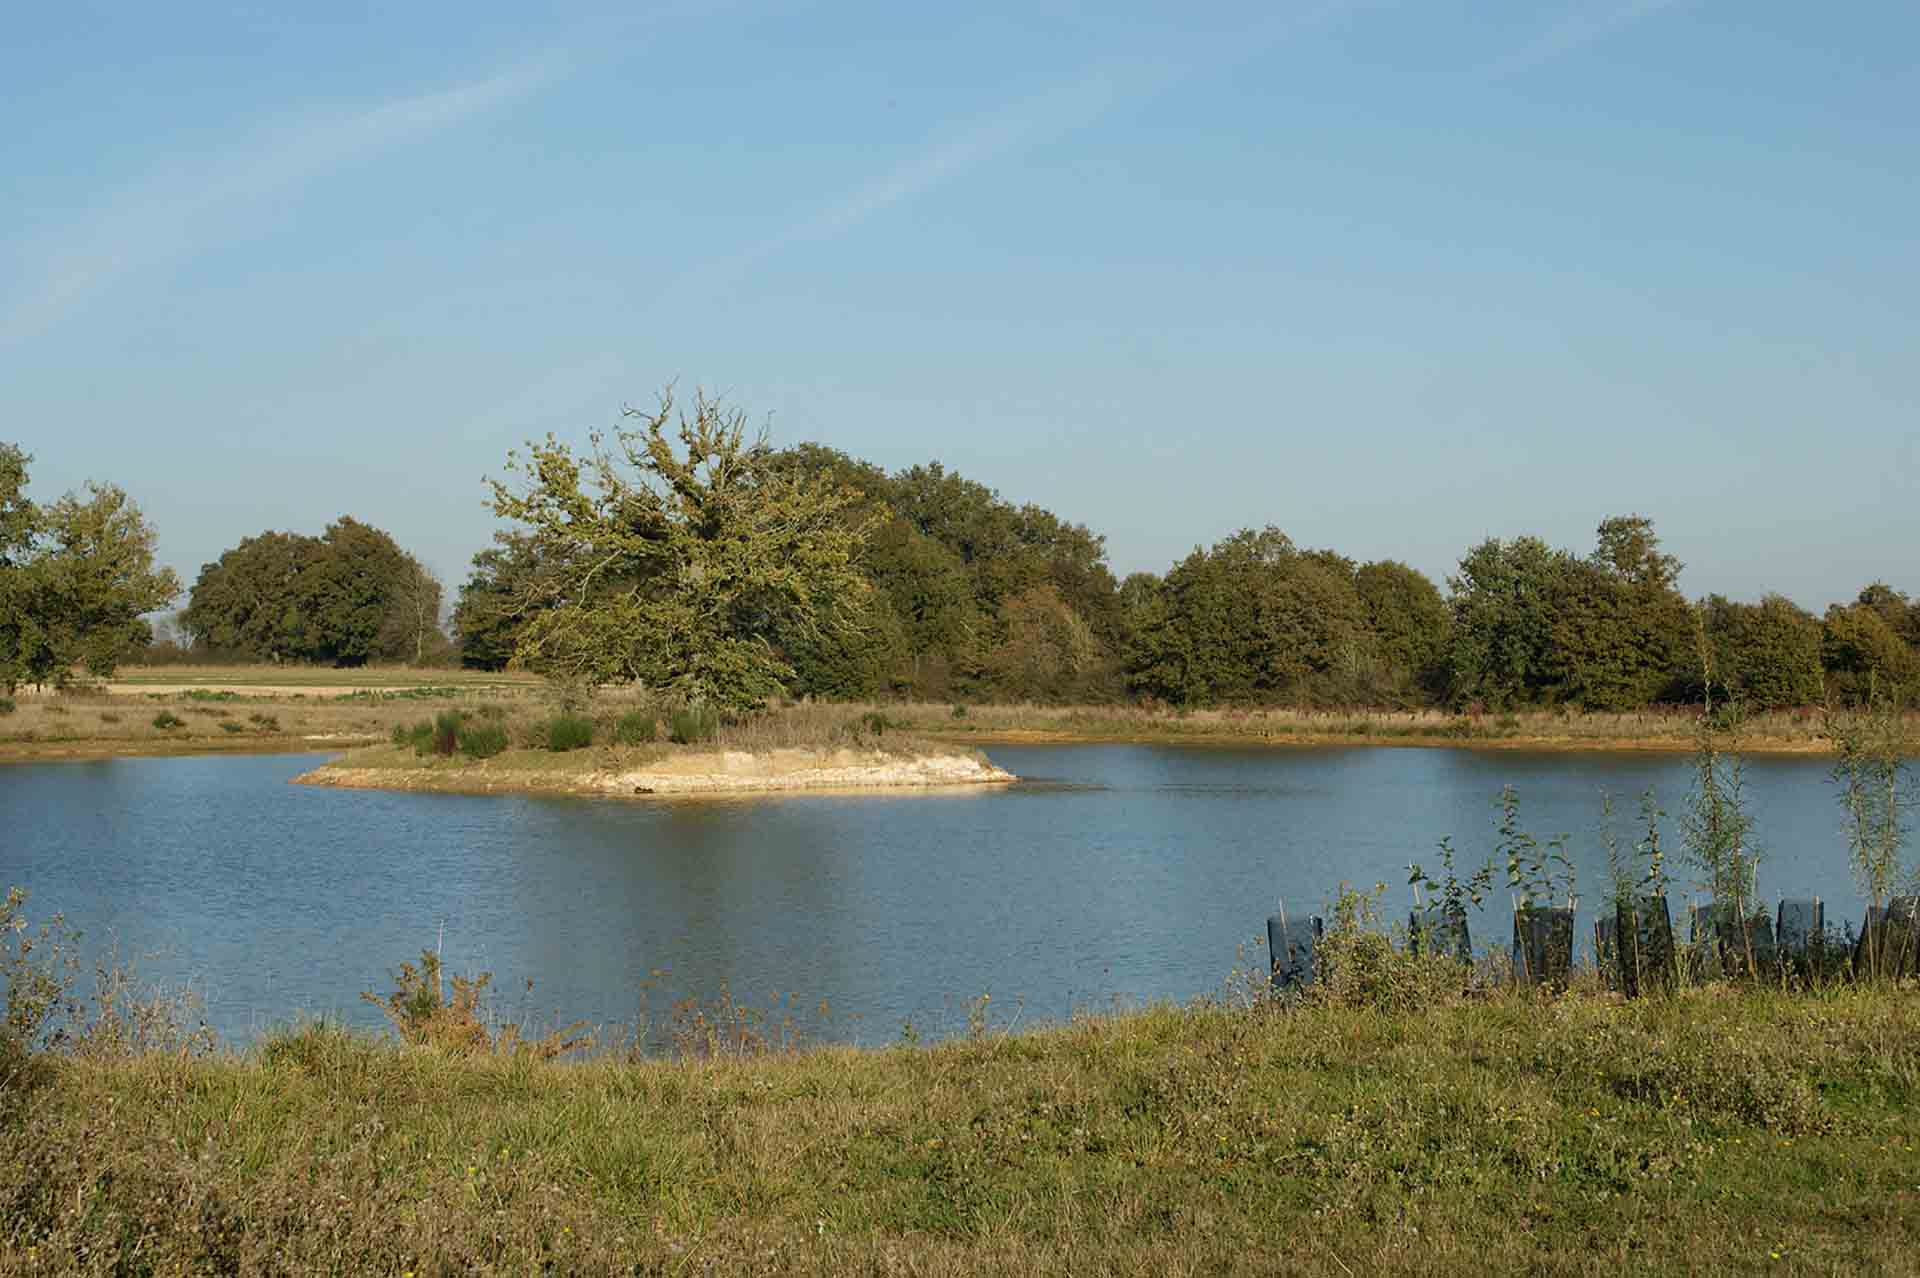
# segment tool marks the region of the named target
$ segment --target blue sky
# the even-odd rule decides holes
[[[1817,609],[1878,578],[1920,594],[1920,129],[1920,7],[1719,0],[1099,6],[1034,0],[1020,5],[774,4],[587,5],[31,6],[10,14],[0,74],[0,435],[35,453],[33,494],[46,499],[91,477],[129,488],[183,576],[266,527],[315,532],[344,512],[386,528],[455,586],[495,525],[481,483],[527,437],[583,438],[671,381],[723,391],[785,443],[811,438],[891,468],[931,459],[1105,533],[1115,571],[1154,570],[1241,527],[1276,523],[1301,544],[1408,561],[1439,580],[1474,541],[1531,532],[1583,552],[1608,514],[1651,515],[1692,594],[1781,592]]]

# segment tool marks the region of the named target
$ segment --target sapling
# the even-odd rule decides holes
[[[1906,757],[1913,745],[1898,707],[1897,689],[1882,692],[1876,676],[1870,676],[1867,702],[1862,708],[1842,714],[1828,713],[1827,720],[1837,757],[1832,773],[1844,814],[1843,825],[1852,873],[1873,906],[1868,921],[1885,918],[1884,910],[1903,877],[1910,814],[1916,802],[1912,773]],[[1868,962],[1878,969],[1881,961],[1881,944],[1869,936],[1866,949]],[[1909,882],[1920,887],[1920,871],[1914,871]]]
[[[1574,907],[1576,872],[1566,852],[1569,836],[1560,833],[1543,844],[1520,826],[1519,794],[1511,784],[1503,786],[1499,800],[1500,814],[1496,855],[1505,861],[1509,886],[1515,891],[1520,905],[1548,907],[1564,896],[1568,908]]]
[[[1875,908],[1883,908],[1901,880],[1909,817],[1915,802],[1911,771],[1905,756],[1911,745],[1894,696],[1879,690],[1877,679],[1870,679],[1867,706],[1845,714],[1828,713],[1827,720],[1837,756],[1831,775],[1840,792],[1838,798],[1845,814],[1843,827],[1854,877]]]
[[[1738,932],[1748,975],[1757,975],[1757,961],[1753,951],[1751,905],[1756,894],[1760,853],[1753,841],[1753,819],[1747,810],[1742,757],[1737,747],[1744,716],[1740,703],[1731,697],[1716,711],[1709,668],[1705,703],[1697,720],[1692,787],[1681,826],[1687,858],[1701,874],[1700,885],[1711,892],[1718,915],[1731,919]]]
[[[1464,935],[1469,906],[1479,908],[1492,885],[1494,866],[1491,858],[1463,878],[1456,872],[1455,853],[1449,837],[1439,839],[1441,875],[1438,879],[1431,875],[1417,862],[1410,863],[1408,883],[1414,888],[1416,907],[1421,904],[1420,893],[1423,889],[1437,899],[1441,917],[1449,928],[1459,929],[1455,935]]]

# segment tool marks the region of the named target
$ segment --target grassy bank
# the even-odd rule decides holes
[[[1688,708],[1593,714],[1547,710],[1466,715],[1439,711],[1248,709],[1183,710],[1129,706],[955,706],[907,705],[884,707],[888,716],[910,730],[948,739],[982,742],[1185,742],[1260,745],[1376,745],[1524,749],[1689,751],[1694,748],[1698,711]],[[1753,715],[1742,728],[1741,749],[1766,753],[1817,753],[1831,750],[1824,717],[1816,708]],[[1920,726],[1920,714],[1908,719]]]
[[[394,731],[446,710],[493,714],[522,738],[554,712],[545,684],[535,679],[438,670],[290,670],[260,667],[159,667],[125,671],[113,684],[65,693],[15,696],[15,711],[0,715],[0,759],[352,747],[388,741]],[[716,748],[753,752],[782,748],[821,748],[846,743],[850,725],[865,723],[860,736],[901,751],[908,740],[977,745],[1060,742],[1177,742],[1271,746],[1340,744],[1525,749],[1688,751],[1694,747],[1695,718],[1689,709],[1599,715],[1540,711],[1513,714],[1455,715],[1437,711],[1176,710],[1138,707],[870,703],[841,705],[788,705],[719,726]],[[1751,753],[1825,753],[1832,748],[1823,715],[1811,709],[1754,716],[1742,732],[1741,747]],[[647,703],[628,691],[600,693],[588,711],[604,744],[622,717]]]
[[[1012,1036],[984,1027],[969,1039],[931,1047],[756,1052],[723,1035],[682,1059],[557,1061],[401,1047],[318,1027],[281,1035],[250,1055],[189,1059],[177,1052],[44,1059],[39,1084],[0,1125],[0,1266],[10,1272],[1101,1273],[1911,1273],[1920,1229],[1920,1005],[1912,989],[1841,989],[1814,995],[1712,988],[1626,1006],[1594,995],[1547,1002],[1512,992],[1403,1011],[1337,1006],[1156,1008]]]

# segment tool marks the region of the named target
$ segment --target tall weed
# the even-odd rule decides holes
[[[1342,1008],[1366,1008],[1398,1013],[1459,999],[1466,987],[1469,969],[1453,954],[1428,948],[1424,953],[1394,936],[1385,925],[1379,907],[1385,884],[1364,892],[1343,884],[1333,903],[1330,917],[1316,951],[1317,980],[1302,991],[1305,1000]]]
[[[591,1046],[585,1023],[580,1021],[536,1039],[525,1038],[518,1023],[493,1024],[485,1001],[492,974],[486,971],[474,977],[444,976],[440,954],[433,950],[422,950],[419,966],[403,962],[394,974],[396,988],[385,997],[366,990],[361,998],[381,1009],[404,1043],[457,1055],[488,1053],[550,1059]]]

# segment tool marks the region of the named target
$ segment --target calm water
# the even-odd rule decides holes
[[[451,971],[493,970],[505,1009],[550,1024],[557,1017],[631,1021],[644,998],[656,1014],[677,994],[711,998],[724,986],[757,1007],[788,994],[809,1014],[825,998],[832,1019],[815,1032],[863,1042],[894,1039],[906,1019],[931,1036],[964,1026],[966,1001],[990,991],[996,1018],[1059,1019],[1077,1008],[1217,992],[1279,898],[1294,912],[1318,908],[1341,881],[1390,883],[1389,905],[1406,908],[1405,866],[1450,833],[1465,862],[1481,860],[1493,846],[1494,798],[1505,781],[1521,789],[1526,825],[1539,837],[1569,832],[1588,901],[1600,895],[1599,792],[1614,792],[1629,842],[1636,794],[1651,784],[1676,812],[1686,795],[1685,758],[1372,748],[1289,750],[1103,745],[994,748],[993,759],[1030,780],[1012,788],[944,796],[789,797],[697,802],[626,802],[333,791],[285,784],[322,756],[205,757],[0,766],[0,881],[30,888],[34,917],[62,909],[97,948],[111,938],[151,976],[198,986],[221,1033],[239,1040],[302,1012],[376,1024],[379,1013],[356,998],[421,948],[442,945]],[[1832,922],[1859,916],[1860,899],[1846,878],[1836,808],[1823,760],[1776,759],[1750,763],[1765,895],[1822,895]],[[1503,926],[1488,915],[1474,929],[1482,946]]]

